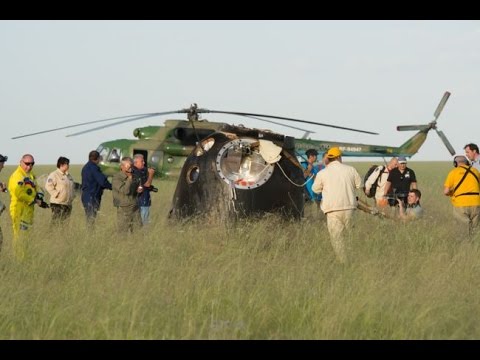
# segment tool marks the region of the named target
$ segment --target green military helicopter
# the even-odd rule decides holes
[[[377,157],[414,155],[425,141],[429,131],[434,128],[453,156],[454,150],[443,133],[436,128],[436,122],[451,93],[446,92],[434,114],[434,120],[426,125],[399,126],[398,130],[419,130],[416,134],[399,147],[336,142],[294,138],[267,130],[254,129],[218,122],[200,121],[200,114],[213,113],[236,115],[274,122],[264,118],[270,118],[323,126],[371,134],[377,134],[369,131],[278,116],[240,112],[201,109],[195,103],[188,108],[174,111],[123,116],[67,126],[15,137],[20,138],[84,125],[117,120],[118,121],[69,135],[74,136],[120,124],[152,117],[177,113],[186,113],[188,120],[166,120],[163,126],[152,126],[134,129],[135,139],[114,140],[100,144],[98,150],[103,158],[101,166],[108,176],[118,171],[120,159],[125,156],[132,156],[138,153],[143,154],[149,166],[155,168],[159,177],[178,177],[177,185],[172,201],[170,216],[179,219],[201,215],[211,219],[227,220],[233,218],[262,215],[266,213],[279,213],[287,217],[299,219],[303,216],[305,202],[303,169],[300,163],[305,151],[311,147],[322,151],[334,146],[341,147],[344,156],[360,156]]]
[[[240,112],[202,109],[193,103],[189,108],[174,111],[129,115],[98,120],[71,125],[13,137],[14,139],[104,122],[117,121],[86,130],[67,135],[75,136],[117,125],[140,120],[152,117],[183,113],[187,115],[188,120],[166,120],[163,126],[151,126],[135,128],[133,132],[135,139],[120,139],[103,142],[97,148],[103,159],[99,165],[107,176],[111,176],[119,171],[119,161],[124,156],[132,156],[138,153],[143,154],[148,166],[156,170],[156,176],[162,178],[178,177],[187,157],[201,140],[218,131],[229,124],[222,122],[213,122],[200,119],[200,114],[214,113],[235,115],[252,118],[295,129],[305,131],[304,137],[300,139],[295,139],[295,154],[300,162],[304,157],[306,149],[314,148],[321,153],[331,147],[336,146],[342,150],[344,156],[360,157],[413,156],[419,149],[425,141],[430,130],[434,128],[452,155],[456,153],[442,131],[437,130],[436,122],[450,95],[449,91],[445,92],[434,114],[434,120],[425,125],[397,126],[398,131],[419,130],[416,134],[399,147],[316,140],[306,138],[312,131],[265,119],[269,118],[329,127],[345,130],[378,135],[374,132],[334,125],[278,116]]]

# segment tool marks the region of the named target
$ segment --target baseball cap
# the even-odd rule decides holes
[[[337,147],[333,147],[329,149],[327,153],[327,158],[335,158],[341,156],[342,154],[341,150]]]
[[[6,162],[8,160],[8,156],[4,156],[0,154],[0,162]]]
[[[399,157],[398,158],[398,163],[407,163],[407,161],[406,157],[402,156],[401,156]]]

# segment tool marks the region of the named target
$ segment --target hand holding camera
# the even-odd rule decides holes
[[[44,208],[49,208],[49,206],[44,200],[44,194],[42,193],[37,193],[35,198],[35,202],[39,207]]]
[[[404,201],[400,198],[397,197],[396,200],[397,201],[400,208],[403,208],[404,206]]]

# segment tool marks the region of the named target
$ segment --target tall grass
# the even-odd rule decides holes
[[[166,220],[175,185],[174,181],[157,182],[160,192],[153,195],[152,224],[147,229],[126,238],[116,233],[116,219],[110,191],[105,193],[96,229],[87,229],[80,201],[75,199],[72,219],[62,228],[50,229],[50,211],[36,208],[35,227],[27,260],[21,264],[14,260],[11,242],[11,224],[7,213],[0,220],[5,237],[0,262],[0,339],[476,339],[480,338],[480,254],[478,238],[474,242],[460,241],[467,232],[452,220],[449,200],[442,195],[442,184],[451,164],[412,162],[408,165],[416,171],[426,214],[425,219],[405,224],[357,212],[354,229],[348,239],[349,264],[343,265],[336,263],[330,244],[324,217],[314,206],[305,209],[305,218],[299,222],[289,222],[272,215],[258,220],[243,220],[233,224],[205,223],[195,220],[176,223]],[[354,163],[361,174],[365,173],[369,163]],[[6,180],[13,167],[7,167],[0,175],[0,179]],[[38,166],[37,174],[50,171],[54,167]],[[72,173],[77,180],[81,166],[72,166]]]

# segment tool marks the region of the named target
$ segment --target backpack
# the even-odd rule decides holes
[[[363,186],[363,190],[367,197],[372,199],[375,195],[378,184],[378,182],[386,166],[382,166],[376,179],[372,185],[369,192],[367,193],[366,194],[365,188],[365,184],[370,176],[379,166],[377,165],[371,165],[364,177]]]

